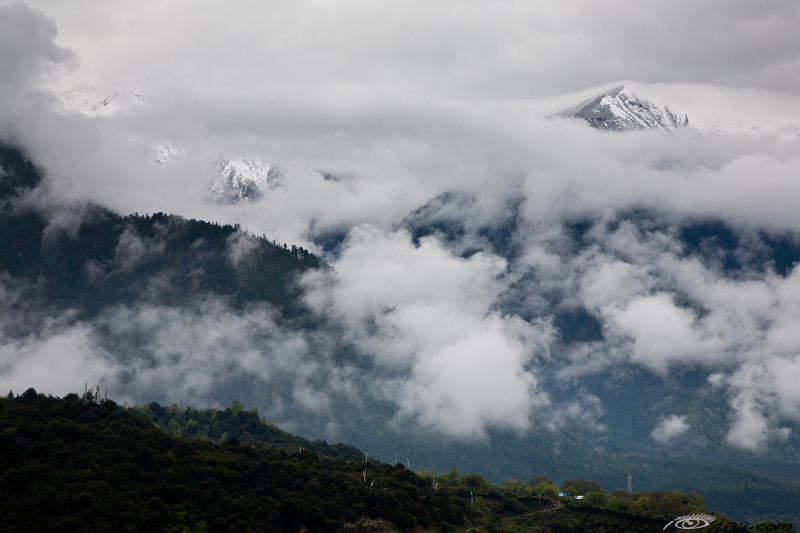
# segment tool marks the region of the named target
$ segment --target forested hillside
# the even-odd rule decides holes
[[[250,302],[270,302],[289,316],[297,313],[297,291],[292,283],[295,275],[310,268],[325,267],[323,262],[301,247],[282,245],[242,232],[239,227],[186,219],[179,216],[163,214],[121,216],[94,204],[62,208],[71,216],[64,222],[65,212],[55,215],[37,207],[36,201],[25,201],[25,195],[42,183],[42,176],[20,151],[0,144],[0,165],[4,169],[0,187],[0,272],[12,276],[18,285],[24,280],[28,307],[56,307],[77,309],[81,318],[90,318],[106,307],[146,300],[152,304],[179,306],[212,294],[224,297],[234,306],[241,307]]]
[[[570,384],[555,379],[559,361],[567,361],[569,349],[603,341],[603,323],[584,308],[563,306],[564,292],[548,291],[536,271],[524,275],[496,298],[495,311],[528,321],[551,320],[560,340],[552,346],[552,358],[539,364],[539,378],[554,401],[567,404],[593,390],[606,408],[592,414],[602,426],[550,428],[547,411],[535,414],[531,429],[523,434],[489,426],[486,441],[453,440],[398,425],[397,406],[384,390],[408,377],[376,366],[369,353],[361,352],[341,322],[310,312],[297,279],[304,274],[328,271],[326,263],[303,249],[247,234],[238,228],[163,214],[121,216],[95,205],[44,205],[33,189],[47,186],[38,170],[17,149],[0,145],[0,334],[11,367],[89,369],[110,384],[112,396],[199,405],[226,405],[237,396],[295,433],[351,443],[385,460],[408,461],[413,468],[440,473],[455,470],[478,472],[498,485],[511,476],[525,479],[544,474],[556,480],[592,478],[611,491],[624,487],[629,472],[637,489],[704,493],[708,505],[742,520],[799,520],[800,483],[797,465],[799,431],[791,430],[783,440],[771,443],[768,453],[737,452],[725,443],[728,398],[709,389],[704,373],[687,371],[668,381],[642,368],[584,377]],[[307,449],[322,456],[360,462],[362,453],[353,447],[290,436],[236,403],[227,411],[161,406],[154,402],[133,410],[177,438],[220,443],[236,437],[241,443],[276,447],[288,453]],[[727,227],[701,225],[681,229],[686,253],[699,260],[720,261],[731,278],[745,274],[735,269],[746,259],[752,271],[774,268],[785,277],[799,254],[794,240],[778,240],[748,256]],[[438,204],[468,200],[447,195],[414,212],[406,222],[415,241],[434,234],[447,241],[463,231],[435,212]],[[668,447],[651,439],[652,422],[671,412],[685,413],[690,429]],[[482,232],[487,248],[514,260],[515,208],[505,223]],[[588,247],[588,225],[573,224],[566,249]],[[380,308],[365,330],[369,337],[393,308]],[[464,249],[462,258],[477,251]]]
[[[246,444],[234,436],[226,436],[221,444],[197,434],[189,441],[170,435],[140,415],[161,414],[160,406],[127,410],[110,401],[95,401],[91,395],[70,394],[63,399],[46,396],[30,389],[21,395],[0,398],[0,523],[3,531],[184,531],[404,531],[458,531],[472,529],[491,531],[573,531],[590,516],[593,521],[645,520],[660,524],[679,515],[706,511],[701,495],[676,492],[606,494],[597,483],[580,479],[565,480],[560,489],[544,476],[526,482],[511,479],[498,488],[477,474],[462,475],[456,470],[440,476],[409,471],[401,462],[394,465],[369,460],[358,452],[358,460],[333,457],[336,449],[319,443],[288,452],[284,447],[295,438],[261,422],[256,413],[234,407],[223,412],[206,412],[207,417],[184,416],[181,431],[201,418],[214,419],[227,429],[247,428],[247,433],[279,447]],[[346,447],[346,457],[358,450]]]
[[[713,462],[684,457],[625,455],[590,449],[576,438],[563,434],[555,438],[527,439],[525,443],[518,442],[517,452],[521,457],[511,457],[501,452],[475,456],[476,450],[466,451],[463,445],[450,442],[429,453],[429,457],[447,456],[450,460],[441,460],[432,470],[451,473],[437,478],[444,486],[451,482],[454,470],[478,471],[499,484],[498,473],[504,465],[525,462],[522,456],[527,456],[527,462],[560,481],[562,488],[570,485],[570,479],[587,478],[595,480],[611,491],[624,488],[627,472],[633,476],[636,489],[643,486],[669,491],[679,488],[703,494],[713,509],[724,510],[738,520],[755,520],[764,519],[800,521],[790,502],[800,501],[800,484],[791,479],[758,475],[735,468],[726,467]],[[319,454],[349,460],[364,460],[364,453],[355,448],[341,444],[331,445],[324,441],[310,441],[289,434],[270,424],[254,410],[248,410],[236,399],[227,410],[180,408],[176,405],[163,407],[156,404],[127,408],[132,412],[148,418],[169,434],[187,439],[208,438],[221,442],[234,437],[245,443],[270,446],[290,451],[310,449]],[[521,469],[516,476],[522,478],[536,478],[535,472]],[[554,442],[559,448],[559,453],[553,453]],[[431,461],[427,458],[424,468],[430,468]],[[430,478],[434,472],[425,470]]]
[[[313,442],[283,431],[275,425],[267,422],[264,416],[259,416],[257,409],[247,410],[240,401],[235,400],[229,408],[224,410],[208,409],[199,410],[191,407],[184,409],[174,406],[163,407],[154,402],[148,405],[128,407],[129,412],[148,419],[169,434],[189,440],[200,439],[207,439],[222,443],[226,442],[229,438],[238,438],[243,444],[262,445],[290,452],[306,450],[325,456],[350,461],[360,461],[364,459],[364,453],[354,447],[343,444],[330,445],[323,440]]]

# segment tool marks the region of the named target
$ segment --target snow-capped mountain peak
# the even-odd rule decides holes
[[[97,116],[107,117],[122,112],[129,112],[140,108],[147,104],[147,99],[141,94],[131,91],[124,93],[113,92],[106,94],[69,90],[59,95],[60,107],[59,111],[66,113],[72,113],[81,114],[92,117]]]
[[[282,175],[277,167],[261,160],[246,158],[233,160],[216,158],[215,162],[220,174],[213,181],[210,188],[216,202],[224,204],[246,203],[259,200],[268,191],[276,187]]]
[[[754,90],[740,91],[704,86],[673,84],[640,84],[635,81],[603,92],[577,105],[556,113],[552,117],[580,119],[598,130],[623,131],[653,129],[663,130],[672,135],[680,129],[686,129],[698,135],[751,135],[772,134],[783,140],[800,141],[800,124],[798,120],[796,100],[787,95],[772,95],[768,98],[761,92]]]
[[[561,112],[557,115],[568,117],[583,119],[593,127],[600,129],[618,131],[652,129],[660,129],[672,134],[678,128],[689,125],[689,119],[687,115],[681,116],[671,111],[667,105],[656,103],[636,95],[631,91],[622,86],[615,88],[579,105]]]

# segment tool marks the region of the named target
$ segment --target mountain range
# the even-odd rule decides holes
[[[4,146],[2,152],[4,210],[0,218],[0,240],[5,244],[0,255],[5,291],[3,334],[7,341],[26,342],[57,324],[57,331],[67,332],[88,328],[93,332],[87,341],[120,372],[116,387],[137,387],[136,395],[149,395],[156,402],[168,398],[169,376],[188,360],[183,348],[173,344],[183,338],[185,326],[176,328],[173,322],[196,322],[215,336],[222,335],[222,344],[195,345],[189,349],[231,350],[231,356],[215,355],[225,372],[209,376],[215,382],[209,400],[236,396],[253,405],[261,405],[269,416],[278,416],[303,435],[319,437],[324,419],[309,417],[296,402],[298,391],[289,380],[279,379],[289,369],[280,367],[281,349],[289,356],[291,343],[310,343],[321,355],[284,363],[289,365],[323,365],[335,372],[338,364],[364,374],[350,385],[368,387],[373,377],[369,366],[353,366],[359,361],[358,348],[342,337],[337,325],[309,311],[305,285],[298,282],[309,272],[329,272],[330,267],[302,248],[278,244],[235,228],[162,214],[120,216],[99,207],[90,205],[77,230],[52,232],[45,214],[20,202],[43,184],[38,171],[17,148]],[[771,493],[800,494],[800,427],[789,425],[788,438],[770,443],[768,454],[731,449],[725,442],[726,420],[731,409],[720,395],[714,395],[703,372],[685,371],[668,381],[642,370],[614,366],[593,376],[566,381],[557,377],[562,368],[558,359],[602,341],[607,331],[592,310],[569,302],[568,293],[540,290],[542,281],[534,270],[501,293],[493,307],[503,314],[536,324],[550,316],[560,338],[554,348],[563,354],[540,366],[541,386],[547,387],[554,402],[594,396],[602,406],[598,419],[603,427],[581,425],[579,421],[527,434],[491,429],[485,440],[477,444],[438,438],[419,430],[395,435],[395,407],[364,389],[363,396],[332,396],[337,405],[326,417],[335,422],[339,438],[389,462],[408,458],[413,469],[478,471],[499,483],[510,477],[524,478],[543,473],[559,480],[576,476],[598,480],[610,490],[623,487],[631,472],[636,488],[703,492],[709,505],[740,519],[797,519],[795,506]],[[722,224],[686,223],[678,231],[687,252],[699,261],[723,261],[727,275],[773,268],[786,277],[800,260],[800,248],[789,235],[784,240],[762,236],[758,254],[742,254],[742,246],[749,245],[737,231]],[[458,220],[447,220],[448,207],[452,202],[470,203],[470,198],[445,194],[410,214],[403,223],[419,242],[433,235],[456,244],[458,235],[467,231]],[[476,230],[481,237],[463,257],[477,253],[479,248],[515,261],[516,217]],[[678,430],[654,439],[652,426],[642,422],[680,413]],[[608,225],[643,224],[654,230],[658,221],[651,213],[630,213]],[[576,224],[569,246],[578,250],[594,245],[587,227]],[[268,350],[256,367],[246,361],[255,351]],[[321,389],[328,389],[329,370],[319,375]],[[264,363],[270,369],[265,377],[258,377]],[[340,361],[329,368],[325,356]],[[544,410],[539,425],[548,427]],[[151,374],[145,389],[141,379]]]
[[[760,108],[761,103],[755,99],[751,102],[739,103],[738,107],[729,107],[723,111],[709,106],[679,97],[677,101],[672,101],[669,94],[664,95],[653,89],[618,86],[551,115],[551,118],[571,118],[586,122],[592,127],[602,130],[615,131],[660,130],[672,136],[682,130],[699,135],[756,135],[766,133],[775,134],[795,141],[800,139],[800,124],[790,116],[781,116],[763,112]],[[651,90],[656,95],[650,96]]]
[[[266,193],[277,186],[282,175],[278,167],[260,159],[248,157],[234,158],[226,158],[215,155],[207,158],[215,175],[206,186],[208,192],[213,201],[223,205],[258,201]],[[148,104],[147,98],[136,92],[130,91],[126,93],[113,92],[108,94],[70,90],[59,95],[59,111],[63,113],[81,114],[90,117],[106,117],[135,112]],[[155,142],[145,142],[143,149],[145,155],[161,166],[166,166],[172,163],[175,158],[185,154],[184,150],[176,146]],[[130,141],[135,145],[143,144]]]
[[[775,133],[796,140],[800,140],[800,125],[788,120],[784,122],[771,116],[762,117],[755,114],[736,116],[720,116],[696,106],[667,101],[663,97],[651,97],[637,89],[620,85],[550,116],[550,118],[575,119],[601,130],[621,132],[625,131],[660,130],[672,136],[683,130],[697,134],[750,135],[762,133]],[[210,200],[222,205],[257,202],[279,185],[285,175],[278,165],[262,158],[249,155],[232,157],[215,154],[203,154],[211,176],[203,186]],[[90,117],[106,118],[133,113],[148,105],[148,99],[136,91],[100,93],[71,90],[59,95],[58,108],[61,113],[81,114]],[[144,156],[164,167],[187,154],[183,148],[169,143],[148,141],[140,142],[131,140],[132,145],[139,146]]]
[[[620,86],[576,107],[560,112],[561,116],[585,120],[593,127],[604,130],[622,131],[646,129],[660,129],[672,134],[679,128],[690,125],[688,115],[681,117],[672,112],[667,105],[658,105],[646,99],[640,97],[624,87]]]
[[[766,284],[778,297],[759,327],[779,326],[788,309],[778,295],[792,285],[800,258],[800,239],[793,233],[739,226],[712,216],[675,218],[650,208],[620,210],[595,217],[567,217],[532,249],[560,265],[554,269],[529,266],[531,226],[524,216],[525,202],[518,194],[502,199],[501,215],[485,220],[476,194],[456,189],[439,194],[394,223],[395,235],[407,235],[418,253],[430,253],[434,243],[462,266],[496,258],[494,275],[504,286],[490,299],[479,327],[501,321],[520,339],[536,347],[522,369],[535,375],[533,386],[541,396],[524,428],[490,424],[475,438],[463,439],[424,420],[425,416],[404,411],[413,380],[427,378],[418,367],[384,364],[372,355],[414,343],[403,331],[417,319],[402,304],[368,299],[358,280],[349,284],[330,267],[353,245],[353,233],[322,228],[307,235],[321,255],[231,226],[165,214],[119,214],[94,204],[52,206],[36,201],[49,182],[17,146],[2,146],[0,249],[3,343],[47,362],[55,345],[83,353],[69,361],[102,369],[115,394],[166,403],[183,396],[203,406],[225,404],[237,397],[294,432],[312,438],[334,438],[363,449],[387,462],[405,459],[414,469],[478,471],[495,482],[541,474],[560,480],[578,476],[596,479],[609,489],[624,488],[629,473],[636,488],[699,491],[711,506],[743,519],[799,519],[791,499],[800,489],[800,424],[790,417],[763,416],[763,430],[757,439],[736,438],[736,421],[746,415],[758,418],[767,406],[780,406],[785,397],[748,390],[743,371],[757,372],[736,361],[720,373],[691,359],[691,353],[715,350],[727,337],[766,351],[762,341],[712,329],[727,318],[749,327],[749,311],[729,317],[725,290]],[[552,117],[588,125],[608,135],[652,129],[667,132],[666,143],[688,133],[739,135],[742,129],[708,129],[710,115],[618,86]],[[215,176],[205,185],[210,200],[220,204],[255,204],[282,183],[283,171],[259,158],[204,156]],[[67,109],[102,120],[147,101],[136,94],[72,95],[64,101]],[[647,315],[683,328],[681,334],[650,339],[656,348],[628,343]],[[622,295],[637,289],[644,293],[621,305],[591,283],[603,277]],[[182,152],[174,146],[150,143],[156,161],[167,166]],[[500,365],[505,345],[487,348]],[[740,358],[739,346],[720,350]],[[429,404],[443,409],[453,397]],[[712,274],[715,283],[692,280]],[[705,326],[717,336],[697,334]],[[370,265],[371,251],[358,260]]]

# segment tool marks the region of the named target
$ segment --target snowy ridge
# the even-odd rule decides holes
[[[251,158],[227,159],[213,157],[209,160],[215,171],[215,177],[207,189],[218,204],[237,204],[258,201],[270,190],[275,188],[283,175],[277,167],[261,160]],[[148,102],[147,98],[135,91],[121,92],[114,92],[107,94],[69,90],[59,95],[57,111],[63,114],[79,114],[90,117],[109,117],[123,113],[135,112],[145,106]],[[145,157],[152,159],[160,168],[168,167],[177,157],[185,155],[186,151],[177,146],[140,139],[131,139],[127,142]]]
[[[600,129],[618,131],[653,129],[660,129],[670,133],[675,132],[678,128],[690,125],[688,115],[682,117],[671,111],[667,105],[660,105],[640,97],[623,87],[617,87],[589,101],[559,113],[562,116],[583,119],[593,127]]]
[[[695,111],[691,113],[692,119],[691,129],[701,134],[713,133],[739,135],[755,135],[763,133],[773,133],[784,139],[800,140],[800,124],[791,122],[791,117],[782,117],[778,119],[767,116],[749,116],[745,117],[735,116],[716,116],[707,112],[703,113]]]
[[[60,105],[59,111],[63,113],[74,113],[92,117],[97,116],[107,117],[122,112],[129,112],[140,108],[147,104],[147,99],[141,94],[131,91],[122,94],[115,92],[108,94],[90,93],[71,90],[59,95]]]
[[[107,94],[69,90],[59,95],[59,104],[56,110],[64,114],[79,114],[90,117],[110,117],[118,114],[135,112],[147,105],[148,99],[141,94],[133,91],[129,91],[124,93],[114,92]],[[162,167],[170,164],[174,156],[179,154],[183,151],[170,145],[134,139],[130,139],[129,143]]]
[[[166,166],[171,163],[172,159],[174,156],[182,153],[182,151],[172,146],[156,143],[150,143],[149,148],[149,152],[155,162],[161,166]]]
[[[724,89],[663,84],[647,85],[630,82],[633,86],[620,86],[602,93],[577,105],[551,115],[556,117],[581,119],[597,129],[616,131],[655,129],[674,134],[682,128],[702,136],[710,134],[739,135],[773,134],[784,140],[800,141],[800,124],[796,105],[784,96],[776,99],[768,99],[755,90],[748,94],[735,93]]]
[[[212,181],[210,189],[215,201],[221,204],[228,204],[247,203],[261,199],[268,191],[275,188],[282,175],[277,167],[263,161],[249,158],[243,158],[235,160],[216,159],[216,163],[220,175]]]

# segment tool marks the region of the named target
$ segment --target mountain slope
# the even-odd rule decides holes
[[[242,443],[281,449],[289,453],[306,450],[328,457],[349,461],[361,461],[365,459],[365,454],[356,448],[342,444],[330,445],[325,441],[310,441],[283,431],[276,426],[268,423],[264,417],[259,417],[257,410],[245,410],[241,402],[235,400],[230,408],[223,410],[208,409],[200,410],[192,408],[181,409],[176,405],[164,407],[155,402],[148,405],[127,408],[129,412],[148,419],[168,433],[189,440],[200,438],[224,442],[228,438],[238,438]]]
[[[388,521],[402,528],[462,526],[467,509],[463,499],[448,491],[434,491],[425,481],[399,465],[351,463],[319,456],[310,451],[288,453],[275,448],[245,446],[232,437],[222,447],[208,440],[185,441],[165,434],[143,418],[130,415],[109,401],[98,404],[82,401],[75,393],[60,399],[39,395],[31,388],[18,398],[0,398],[0,523],[2,531],[75,531],[89,527],[95,531],[247,531],[284,532],[311,528],[316,531],[339,531],[345,523],[368,519]]]
[[[215,178],[211,185],[211,191],[216,202],[222,204],[248,203],[259,200],[270,190],[276,187],[281,176],[280,170],[276,166],[260,161],[249,158],[244,158],[237,160],[217,160],[219,176]]]
[[[283,174],[278,167],[262,160],[246,157],[233,159],[216,156],[210,158],[215,176],[207,185],[208,191],[214,201],[222,205],[255,202],[277,186]],[[91,93],[70,90],[59,95],[58,112],[105,118],[142,109],[149,101],[141,94],[132,91],[122,94],[115,92],[109,94]],[[138,147],[140,152],[162,167],[170,165],[176,156],[185,155],[185,151],[179,147],[159,142],[146,141],[131,139],[130,144]]]
[[[182,305],[209,293],[230,298],[237,306],[256,301],[282,306],[288,312],[296,311],[294,277],[305,270],[326,267],[322,261],[302,248],[282,246],[261,237],[249,235],[234,226],[216,224],[164,214],[120,216],[96,205],[83,206],[78,226],[61,227],[51,224],[52,213],[45,213],[17,201],[41,183],[41,176],[18,150],[0,146],[0,163],[6,174],[0,182],[0,198],[8,202],[0,217],[0,270],[20,281],[25,279],[30,291],[30,304],[79,307],[83,316],[94,316],[105,307],[144,300],[169,305]]]
[[[604,91],[576,105],[555,113],[550,117],[574,118],[598,129],[613,131],[660,130],[672,135],[683,129],[701,136],[714,135],[738,136],[773,135],[783,141],[800,141],[800,124],[798,120],[796,103],[784,94],[771,99],[758,91],[733,92],[720,88],[626,82],[626,85]]]
[[[483,527],[493,531],[519,531],[523,528],[572,530],[587,519],[625,523],[633,519],[649,521],[659,529],[674,515],[707,512],[701,495],[663,492],[607,494],[595,483],[581,479],[569,480],[562,490],[585,495],[586,502],[557,497],[557,489],[547,478],[536,478],[528,484],[513,479],[497,488],[477,474],[462,476],[457,470],[437,478],[408,471],[402,463],[391,465],[370,460],[346,461],[305,449],[288,452],[270,447],[245,445],[233,436],[220,445],[204,437],[188,442],[165,433],[145,419],[111,403],[71,394],[62,399],[47,397],[30,388],[20,396],[0,397],[0,518],[3,531],[16,532],[92,530],[97,531],[287,532],[302,531],[460,531]],[[227,410],[226,417],[249,426],[248,412]],[[545,494],[536,497],[534,488]]]
[[[681,117],[674,113],[665,105],[658,105],[646,99],[640,97],[624,87],[617,87],[589,101],[559,113],[561,116],[585,120],[593,127],[598,129],[616,131],[622,131],[652,129],[663,130],[669,133],[674,133],[679,127],[689,126],[689,118],[685,115]]]
[[[585,379],[566,381],[556,379],[566,349],[589,347],[605,338],[602,317],[568,299],[569,293],[546,285],[534,270],[502,292],[492,310],[530,321],[553,319],[561,337],[550,363],[540,365],[538,380],[556,404],[565,405],[593,393],[610,413],[596,413],[606,432],[551,433],[545,421],[535,420],[524,436],[489,431],[486,443],[445,443],[434,433],[420,434],[396,426],[397,405],[374,391],[377,371],[336,326],[309,319],[296,278],[325,264],[303,250],[281,246],[246,234],[233,227],[163,215],[122,217],[93,205],[81,212],[79,225],[50,224],[52,212],[37,211],[34,203],[21,201],[41,178],[20,152],[6,147],[0,186],[4,199],[0,225],[1,290],[12,296],[1,301],[3,348],[11,366],[20,361],[34,368],[39,364],[25,344],[58,337],[65,324],[87,341],[61,349],[47,362],[84,369],[81,354],[94,349],[101,364],[87,365],[117,394],[169,403],[188,399],[195,405],[224,405],[237,396],[300,435],[349,441],[385,460],[410,458],[412,465],[441,472],[454,468],[477,469],[498,483],[511,476],[543,474],[562,479],[574,476],[595,477],[611,488],[623,487],[626,473],[633,472],[638,487],[707,491],[710,502],[738,516],[777,517],[792,511],[786,500],[772,497],[775,487],[790,495],[797,490],[791,480],[775,480],[689,458],[658,458],[661,451],[706,454],[710,448],[660,447],[650,442],[651,420],[701,405],[704,417],[686,419],[720,444],[728,411],[724,396],[717,394],[716,403],[703,402],[704,379],[651,380],[643,393],[620,394],[612,387],[602,388],[603,379],[634,391],[643,380],[635,375],[623,382],[616,367],[598,377],[599,384]],[[687,258],[719,268],[726,280],[774,271],[782,279],[792,270],[800,255],[796,241],[745,236],[723,225],[689,223],[683,228],[660,220],[652,213],[638,212],[600,221],[573,221],[559,243],[565,264],[586,249],[613,251],[595,237],[623,229],[675,236]],[[443,195],[410,215],[404,223],[415,239],[436,234],[462,258],[483,250],[515,262],[524,228],[517,201],[510,202],[506,220],[475,228],[452,213],[451,206],[467,209],[475,200],[466,195]],[[593,446],[639,455],[633,458],[591,450]],[[271,318],[273,305],[284,315],[277,328]],[[795,436],[782,460],[791,464]],[[728,463],[751,465],[734,456]],[[760,470],[776,472],[772,462]]]

